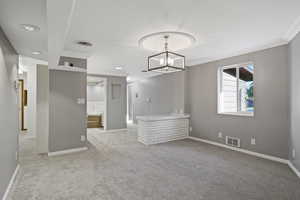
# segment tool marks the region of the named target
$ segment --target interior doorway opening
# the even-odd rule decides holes
[[[96,128],[100,129],[107,130],[107,79],[103,77],[89,76],[87,76],[87,124],[87,128]]]
[[[133,122],[134,110],[133,97],[134,99],[133,94],[133,86],[130,84],[128,84],[127,87],[127,122],[128,124],[132,124]]]
[[[27,128],[27,108],[26,110],[27,104],[27,98],[26,79],[26,73],[24,73],[20,75],[19,84],[19,119],[20,124],[19,126],[22,134],[24,134],[26,133],[28,129]]]

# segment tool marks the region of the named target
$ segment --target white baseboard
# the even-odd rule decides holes
[[[295,167],[291,161],[288,161],[288,164],[292,171],[300,178],[300,171]]]
[[[113,129],[103,131],[106,133],[113,133],[123,131],[128,131],[128,128],[124,128],[122,129]]]
[[[276,157],[268,155],[255,152],[239,148],[228,146],[227,145],[215,142],[203,139],[189,136],[188,138],[193,140],[202,142],[213,145],[225,148],[243,153],[261,158],[274,161],[277,162],[285,164],[287,164],[296,175],[300,178],[300,173],[299,171],[293,164],[290,160],[288,160]]]
[[[79,152],[84,151],[89,149],[87,147],[83,147],[81,148],[76,148],[64,150],[61,151],[51,152],[48,153],[48,156],[57,156],[67,154]]]
[[[9,185],[8,185],[6,190],[2,198],[2,200],[6,200],[10,191],[12,188],[14,182],[18,173],[20,167],[19,164],[18,164],[10,180]]]
[[[284,159],[277,157],[268,155],[255,152],[247,150],[240,148],[239,148],[228,146],[227,145],[215,142],[203,139],[189,136],[188,138],[193,140],[202,142],[213,145],[225,148],[236,151],[250,155],[269,160],[275,161],[281,163],[288,164],[289,162],[289,160]]]

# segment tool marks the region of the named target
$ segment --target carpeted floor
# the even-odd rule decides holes
[[[202,143],[189,140],[176,141],[147,147],[137,142],[135,128],[127,132],[107,133],[93,129],[88,130],[89,150],[79,153],[54,157],[40,156],[34,155],[32,146],[35,142],[33,138],[22,141],[20,158],[21,168],[9,198],[11,200],[23,200],[27,199],[42,200],[166,200],[295,200],[300,200],[300,179],[295,176],[289,168],[285,165],[265,160]]]

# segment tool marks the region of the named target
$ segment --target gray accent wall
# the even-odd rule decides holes
[[[17,166],[18,162],[16,157],[16,153],[18,152],[19,115],[18,114],[18,93],[13,82],[17,80],[18,66],[18,57],[17,53],[12,46],[8,40],[0,26],[0,98],[0,164],[0,198],[1,200],[6,190],[10,180]]]
[[[291,129],[290,152],[290,159],[298,170],[300,170],[300,76],[299,78],[300,72],[300,34],[298,34],[292,41],[289,45],[289,59],[291,78]],[[296,154],[294,159],[292,154],[292,152],[294,148]]]
[[[75,148],[85,147],[86,143],[85,141],[81,141],[81,136],[85,136],[86,139],[87,122],[86,101],[81,104],[78,104],[78,98],[82,98],[86,100],[86,93],[87,85],[86,87],[87,80],[86,73],[55,70],[50,70],[49,75],[49,85],[50,89],[49,98],[49,151],[52,152]]]
[[[147,115],[168,114],[181,111],[181,109],[184,113],[185,97],[185,72],[178,72],[176,73],[165,74],[157,76],[134,82],[130,84],[132,106],[133,112],[133,118],[136,123],[136,116],[143,115]]]
[[[37,65],[37,70],[36,68],[37,75],[36,86],[37,84],[36,93],[36,117],[37,121],[36,126],[37,133],[36,134],[37,153],[41,154],[42,153],[48,153],[48,149],[49,145],[48,141],[49,135],[49,71],[48,66],[42,65]]]
[[[110,76],[112,77],[107,77],[107,129],[122,129],[127,127],[126,115],[127,109],[127,84],[126,77],[116,77]],[[116,87],[115,92],[113,87]],[[121,87],[118,89],[119,85]]]
[[[269,49],[204,64],[187,68],[186,87],[187,91],[186,98],[187,98],[186,109],[191,115],[192,136],[221,143],[225,143],[225,138],[219,139],[218,132],[222,132],[224,136],[233,136],[241,139],[241,148],[286,159],[288,158],[288,145],[290,125],[289,118],[289,78],[288,55],[288,46],[286,45]],[[217,73],[219,67],[246,62],[253,62],[255,67],[254,72],[255,117],[234,116],[222,115],[217,114]],[[256,145],[251,145],[250,142],[252,136],[256,137]]]

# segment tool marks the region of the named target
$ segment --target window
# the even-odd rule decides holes
[[[253,91],[254,81],[253,77],[254,75],[254,65],[250,63],[246,64],[240,64],[229,66],[225,66],[220,68],[218,76],[219,87],[218,90],[218,113],[221,114],[237,115],[248,116],[254,116],[254,95]]]

